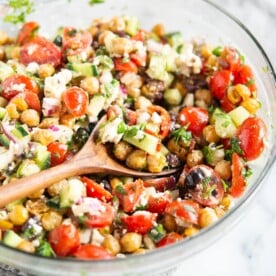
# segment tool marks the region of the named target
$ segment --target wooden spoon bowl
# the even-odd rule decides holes
[[[0,187],[0,208],[1,208],[16,200],[22,199],[39,190],[46,188],[52,184],[66,178],[78,175],[98,173],[118,175],[128,175],[138,177],[154,177],[168,175],[175,173],[178,169],[167,170],[157,173],[152,173],[133,170],[125,167],[112,159],[108,153],[106,146],[100,143],[96,143],[96,139],[100,125],[106,121],[105,115],[96,125],[89,138],[83,147],[72,159],[67,161],[62,164],[23,178],[18,180],[13,181],[5,185]]]

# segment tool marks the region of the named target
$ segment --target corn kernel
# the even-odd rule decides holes
[[[242,106],[246,109],[252,114],[255,114],[258,110],[260,107],[260,103],[257,99],[251,98],[249,98],[245,100],[241,103],[241,107]]]
[[[232,86],[228,88],[227,93],[227,97],[231,103],[235,104],[240,102],[241,98],[241,97],[235,88],[235,87]]]
[[[12,229],[13,227],[13,223],[12,223],[9,221],[8,220],[4,220],[0,219],[0,229],[5,230]]]
[[[47,77],[51,76],[55,73],[55,69],[53,65],[51,64],[44,64],[40,65],[38,70],[38,74],[40,78],[45,79]]]
[[[228,195],[226,196],[224,196],[221,201],[221,205],[227,210],[230,208],[233,202],[233,200],[232,196]]]
[[[10,118],[13,119],[17,119],[21,116],[20,115],[17,110],[16,105],[13,103],[9,103],[6,107],[7,112]]]
[[[30,253],[34,253],[35,252],[35,248],[33,244],[30,242],[26,240],[23,240],[17,247],[17,249]]]
[[[15,104],[18,111],[23,111],[27,109],[28,107],[28,106],[25,100],[21,97],[15,97],[9,102]]]
[[[193,236],[199,232],[199,229],[195,227],[191,226],[189,227],[188,227],[184,230],[184,234],[186,237],[190,237]]]
[[[156,34],[156,35],[160,37],[165,35],[166,31],[165,32],[165,28],[163,24],[157,24],[154,26],[153,27],[151,31]]]
[[[15,205],[14,207],[9,214],[9,218],[11,222],[15,225],[19,225],[18,226],[22,225],[26,222],[29,217],[29,215],[28,211],[23,205],[19,204],[20,205]]]

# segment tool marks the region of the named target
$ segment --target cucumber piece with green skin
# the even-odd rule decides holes
[[[74,203],[81,199],[83,192],[84,188],[84,184],[79,180],[75,178],[70,178],[63,186],[60,195],[60,208],[64,208],[72,206]]]
[[[0,134],[0,144],[7,148],[9,148],[10,141],[6,135],[4,134]]]
[[[89,117],[91,121],[97,121],[97,117],[102,110],[103,110],[105,103],[105,97],[101,94],[95,94],[92,99],[91,99],[87,108],[87,114]]]
[[[19,177],[24,177],[40,172],[40,168],[39,167],[34,161],[29,159],[24,159],[20,165],[17,170],[16,175],[19,179]]]
[[[2,120],[6,114],[7,112],[5,108],[1,107],[0,108],[0,120]]]
[[[17,205],[23,204],[24,202],[24,200],[22,199],[18,200],[12,202],[5,206],[5,208],[8,212],[12,211],[13,208]]]
[[[78,73],[82,76],[95,76],[95,77],[99,75],[98,69],[97,66],[91,63],[72,63],[67,66],[68,68],[69,69]]]
[[[240,126],[246,119],[250,117],[251,114],[242,106],[239,106],[237,107],[228,113],[228,114],[234,122],[236,126]]]
[[[20,139],[29,135],[29,133],[25,128],[24,126],[20,125],[16,125],[14,129],[11,130],[11,132],[15,137]]]
[[[22,238],[17,234],[13,231],[11,230],[7,230],[5,233],[3,240],[3,242],[4,244],[9,246],[15,248],[23,241],[23,238]]]
[[[220,116],[222,114],[226,114],[223,110],[219,108],[215,108],[210,118],[210,122],[213,126],[215,124],[216,118]]]
[[[34,160],[35,162],[41,170],[43,170],[49,168],[51,163],[51,153],[49,151],[48,152],[46,147],[38,145]]]
[[[156,154],[156,148],[157,150],[159,143],[160,145],[160,140],[156,137],[149,134],[143,131],[140,131],[141,135],[143,137],[142,139],[138,138],[135,136],[130,137],[128,136],[123,136],[123,140],[137,147],[138,148],[143,150],[152,155]]]
[[[126,33],[127,33],[132,36],[136,35],[140,27],[139,21],[137,17],[131,17],[127,19],[126,24],[126,31],[125,29]]]
[[[227,114],[218,114],[215,121],[215,130],[218,136],[222,138],[229,138],[233,137],[236,133],[237,129],[233,121],[229,115]]]
[[[174,32],[166,34],[166,38],[167,38],[169,43],[174,49],[178,49],[180,46],[184,44],[184,40],[181,32]]]

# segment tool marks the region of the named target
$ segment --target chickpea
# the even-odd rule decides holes
[[[116,32],[120,31],[124,31],[126,27],[126,25],[125,21],[123,17],[116,17],[112,18],[109,22],[109,27],[111,31]]]
[[[199,216],[199,224],[201,228],[207,227],[208,226],[212,224],[218,220],[218,217],[214,209],[207,207],[203,209],[201,209]]]
[[[17,46],[16,46],[11,50],[10,57],[12,59],[19,59],[21,47]]]
[[[126,160],[127,156],[131,153],[132,149],[133,149],[131,145],[126,142],[122,141],[118,142],[120,143],[114,145],[113,152],[115,156],[118,160],[122,161]]]
[[[217,206],[217,207],[214,208],[216,213],[219,219],[220,218],[225,214],[225,213],[224,209],[221,208]]]
[[[195,103],[197,104],[198,101],[202,101],[204,103],[203,106],[208,107],[211,105],[213,97],[212,98],[212,94],[210,90],[206,89],[199,89],[195,91]]]
[[[221,203],[221,204],[224,208],[226,210],[230,209],[233,203],[233,197],[231,195],[227,195],[223,197]]]
[[[155,25],[154,25],[151,31],[155,34],[160,37],[165,35],[166,33],[165,28],[163,24],[157,24]]]
[[[104,30],[106,31],[104,31],[99,34],[98,41],[99,44],[102,45],[106,42],[105,41],[106,38],[110,39],[114,37],[114,34],[110,31]]]
[[[15,205],[9,213],[9,219],[14,225],[18,225],[18,226],[22,225],[26,222],[29,217],[29,215],[28,211],[23,205],[19,204],[20,205]]]
[[[146,168],[147,164],[147,155],[145,151],[136,149],[138,150],[136,150],[132,151],[128,156],[126,160],[126,165],[130,168],[137,170],[142,170]]]
[[[164,219],[163,224],[166,230],[170,232],[171,232],[175,231],[177,227],[175,219],[173,216],[169,215],[166,214],[164,217]]]
[[[135,109],[147,110],[148,107],[152,105],[151,101],[145,97],[144,96],[140,96],[135,100],[134,105]]]
[[[180,143],[177,143],[174,138],[173,138],[169,140],[167,146],[170,152],[176,154],[181,161],[185,161],[188,153],[188,148],[180,146]]]
[[[66,180],[62,180],[53,184],[47,188],[47,191],[51,197],[54,197],[59,195],[60,194],[63,187],[63,185],[67,184],[66,183]]]
[[[24,241],[21,241],[17,247],[17,249],[30,253],[34,253],[35,252],[35,248],[33,244],[30,242],[26,240],[22,240]]]
[[[112,188],[113,191],[117,185],[123,185],[124,184],[119,178],[115,177],[110,179],[110,184]]]
[[[62,220],[62,215],[59,213],[55,211],[50,210],[50,211],[43,214],[41,220],[43,228],[47,231],[50,231],[57,227],[57,226],[61,224]]]
[[[199,229],[195,227],[191,226],[186,228],[185,227],[184,234],[186,237],[190,237],[196,235],[199,231]]]
[[[125,234],[124,234],[120,240],[120,243],[122,247],[122,251],[125,252],[130,253],[134,252],[140,248],[142,244],[142,235],[134,232],[130,232]]]
[[[143,254],[147,252],[148,250],[144,248],[140,248],[138,249],[134,252],[132,253],[135,254]]]
[[[118,254],[121,250],[121,246],[119,242],[116,238],[111,235],[107,235],[104,240],[102,244],[102,246],[108,250],[112,255],[114,255]]]
[[[20,119],[21,122],[26,124],[31,127],[37,126],[38,125],[40,121],[40,117],[38,112],[36,110],[32,109],[26,109],[28,110],[24,110],[21,114]]]
[[[28,200],[26,203],[26,207],[30,214],[40,217],[41,215],[49,210],[49,208],[46,203],[46,200],[41,198],[40,199],[32,200]]]
[[[128,95],[134,98],[136,98],[140,96],[140,87],[142,86],[143,82],[141,76],[138,75],[134,73],[125,73],[121,79],[121,82],[126,86],[128,93]]]
[[[80,83],[80,87],[86,91],[87,91],[88,94],[93,95],[99,92],[100,85],[99,84],[99,80],[95,77],[85,77]]]
[[[50,127],[51,126],[58,125],[59,123],[59,118],[55,117],[49,117],[47,118],[43,118],[43,119],[39,125],[39,128],[46,129]]]
[[[215,130],[215,126],[213,125],[208,125],[203,128],[203,136],[206,141],[210,143],[217,143],[220,139],[220,138],[217,134]]]
[[[45,79],[47,77],[51,76],[55,73],[55,69],[53,65],[51,64],[41,64],[38,69],[38,74],[41,79]]]
[[[206,59],[210,57],[212,54],[213,47],[211,45],[205,44],[201,47],[201,55],[204,56],[202,57]]]
[[[214,169],[217,174],[218,172],[218,174],[222,179],[226,180],[230,179],[232,173],[231,170],[231,166],[230,162],[225,160],[220,160],[222,161],[219,161],[216,165]]]
[[[148,154],[147,157],[147,167],[150,172],[157,173],[162,171],[165,166],[167,166],[166,157],[161,153],[155,153],[157,154],[153,155]]]
[[[189,153],[188,154],[186,158],[186,161],[187,165],[191,168],[195,166],[203,163],[204,156],[202,152],[199,150],[193,150]]]

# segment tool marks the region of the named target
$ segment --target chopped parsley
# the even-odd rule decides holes
[[[89,0],[89,4],[91,5],[103,3],[106,1],[104,0]]]
[[[230,141],[230,149],[226,150],[225,155],[225,159],[229,161],[231,160],[232,156],[233,153],[235,152],[240,155],[244,154],[243,153],[243,152],[240,146],[239,140],[236,138],[231,138]]]
[[[223,185],[224,192],[228,192],[227,191],[229,187],[229,186],[225,180],[221,179],[222,187]]]
[[[41,240],[40,243],[39,247],[37,248],[36,253],[42,256],[47,257],[54,257],[56,256],[55,253],[52,248],[50,244],[44,240]]]
[[[127,193],[123,186],[124,185],[116,185],[115,188],[115,192],[122,195],[126,195]]]
[[[186,127],[182,127],[178,129],[177,129],[172,132],[172,137],[173,137],[175,142],[178,143],[180,141],[181,141],[186,145],[188,146],[190,143],[192,139],[192,134],[189,130],[188,132]]]
[[[220,56],[223,49],[221,46],[220,46],[216,47],[216,48],[212,50],[212,54],[218,57]]]
[[[160,241],[166,234],[166,230],[164,228],[162,224],[158,224],[158,225],[151,229],[151,230],[148,235],[149,235],[150,238],[156,243]]]

